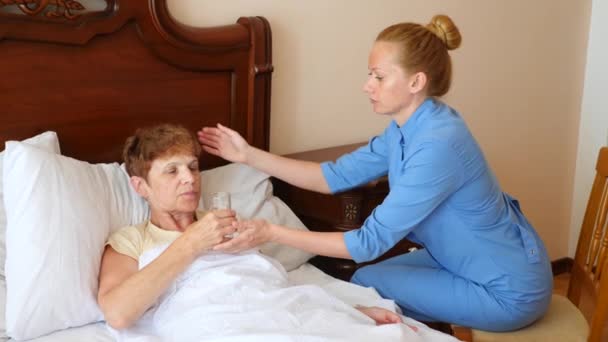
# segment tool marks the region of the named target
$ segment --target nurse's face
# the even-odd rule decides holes
[[[368,96],[375,112],[379,114],[390,115],[400,124],[404,123],[411,112],[412,100],[414,96],[411,89],[412,79],[398,63],[399,52],[397,43],[379,41],[374,43],[373,47],[369,56],[368,67],[369,75],[363,89]]]

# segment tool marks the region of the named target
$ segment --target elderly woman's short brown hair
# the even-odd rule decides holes
[[[194,134],[183,126],[174,124],[161,124],[153,126],[147,127],[137,129],[134,135],[127,138],[123,152],[123,158],[127,171],[130,176],[138,176],[146,179],[152,163],[156,159],[170,156],[178,154],[191,154],[198,158],[201,152],[201,148]]]

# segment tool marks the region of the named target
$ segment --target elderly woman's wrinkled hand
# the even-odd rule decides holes
[[[198,255],[210,250],[216,245],[228,240],[225,238],[238,230],[233,224],[236,220],[236,214],[233,210],[227,209],[222,209],[208,212],[200,219],[191,224],[184,232],[184,236],[190,244],[194,252]]]
[[[228,253],[236,253],[256,247],[271,240],[270,229],[270,224],[264,220],[259,219],[257,220],[234,221],[233,225],[236,229],[238,234],[235,234],[233,238],[217,245],[212,249]]]

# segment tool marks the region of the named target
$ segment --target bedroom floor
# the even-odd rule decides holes
[[[554,293],[566,296],[567,292],[570,275],[569,273],[563,273],[554,277]]]

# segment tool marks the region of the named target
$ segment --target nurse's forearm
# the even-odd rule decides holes
[[[260,149],[250,146],[247,153],[247,159],[246,164],[284,181],[297,187],[325,194],[331,193],[329,187],[322,172],[320,163],[305,161],[287,158],[269,153]]]
[[[318,255],[348,259],[352,259],[347,249],[344,239],[344,233],[340,232],[318,232],[298,230],[292,229],[277,225],[271,224],[272,240],[275,242],[286,245]]]

